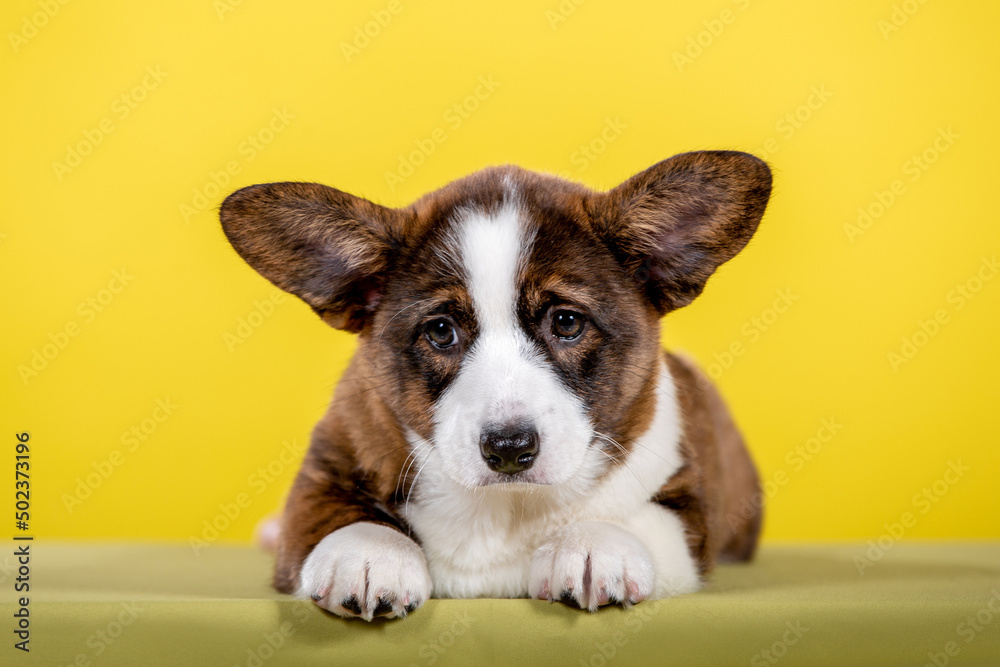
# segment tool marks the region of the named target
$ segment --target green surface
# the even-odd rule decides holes
[[[249,548],[214,547],[195,554],[184,545],[61,545],[35,541],[31,548],[31,653],[14,650],[13,546],[0,561],[0,606],[4,619],[0,664],[65,665],[497,665],[898,665],[955,664],[1000,665],[1000,544],[894,545],[860,575],[854,557],[865,557],[868,546],[806,547],[765,547],[753,565],[720,566],[706,591],[665,601],[642,603],[630,610],[614,608],[592,614],[532,600],[433,600],[402,621],[366,623],[336,619],[307,603],[274,593],[268,586],[271,556]]]

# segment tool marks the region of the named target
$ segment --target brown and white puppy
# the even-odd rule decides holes
[[[769,197],[772,177],[764,162],[739,152],[709,151],[681,154],[656,164],[608,192],[594,192],[580,185],[513,167],[489,168],[446,186],[403,209],[390,209],[320,184],[276,183],[247,187],[229,196],[221,207],[222,228],[239,254],[264,277],[308,303],[329,325],[359,334],[358,349],[314,435],[284,512],[273,585],[345,617],[403,616],[431,597],[531,597],[561,601],[587,609],[695,591],[716,559],[749,560],[756,546],[761,517],[726,523],[759,488],[755,468],[718,392],[691,363],[660,350],[660,317],[698,297],[712,272],[744,247],[756,229]]]

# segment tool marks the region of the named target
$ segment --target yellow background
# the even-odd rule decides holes
[[[219,229],[216,208],[225,194],[246,184],[282,180],[314,180],[396,206],[486,165],[511,162],[607,188],[674,152],[711,148],[742,149],[767,158],[775,173],[774,195],[758,234],[745,251],[716,275],[699,301],[665,320],[665,342],[694,355],[717,376],[771,488],[765,535],[770,540],[864,540],[880,536],[907,511],[916,516],[906,538],[998,538],[1000,282],[983,266],[1000,248],[996,209],[1000,6],[993,2],[803,2],[781,1],[472,3],[467,1],[97,3],[17,0],[0,11],[4,145],[0,261],[3,284],[1,432],[9,471],[16,431],[32,433],[33,533],[42,538],[146,538],[188,540],[215,519],[220,541],[247,540],[259,518],[278,507],[294,472],[285,443],[298,458],[354,346],[352,336],[329,329],[296,299],[261,307],[276,292],[232,252]],[[387,179],[434,131],[440,140],[400,184]],[[922,327],[935,331],[904,364],[890,361]],[[848,234],[861,208],[879,212],[879,198],[890,203],[862,234]],[[820,436],[808,461],[796,462],[795,449]],[[51,355],[37,375],[25,374],[36,352]],[[783,312],[769,311],[780,292],[795,300]],[[2,508],[12,508],[13,484],[4,482]],[[959,308],[957,285],[978,291]],[[911,159],[924,153],[934,162],[921,170]],[[946,476],[950,461],[969,470]],[[831,439],[824,418],[840,425]],[[940,309],[946,322],[928,326]]]

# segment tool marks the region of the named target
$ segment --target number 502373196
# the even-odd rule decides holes
[[[25,531],[29,530],[30,510],[30,451],[28,443],[30,435],[25,432],[16,435],[17,441],[15,448],[15,525],[18,530]]]

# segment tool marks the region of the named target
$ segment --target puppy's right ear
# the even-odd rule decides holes
[[[225,234],[235,249],[248,264],[278,287],[302,298],[331,326],[353,332],[361,331],[381,299],[385,275],[390,263],[390,254],[405,220],[402,213],[320,184],[285,182],[250,186],[231,194],[221,205],[220,217]]]

